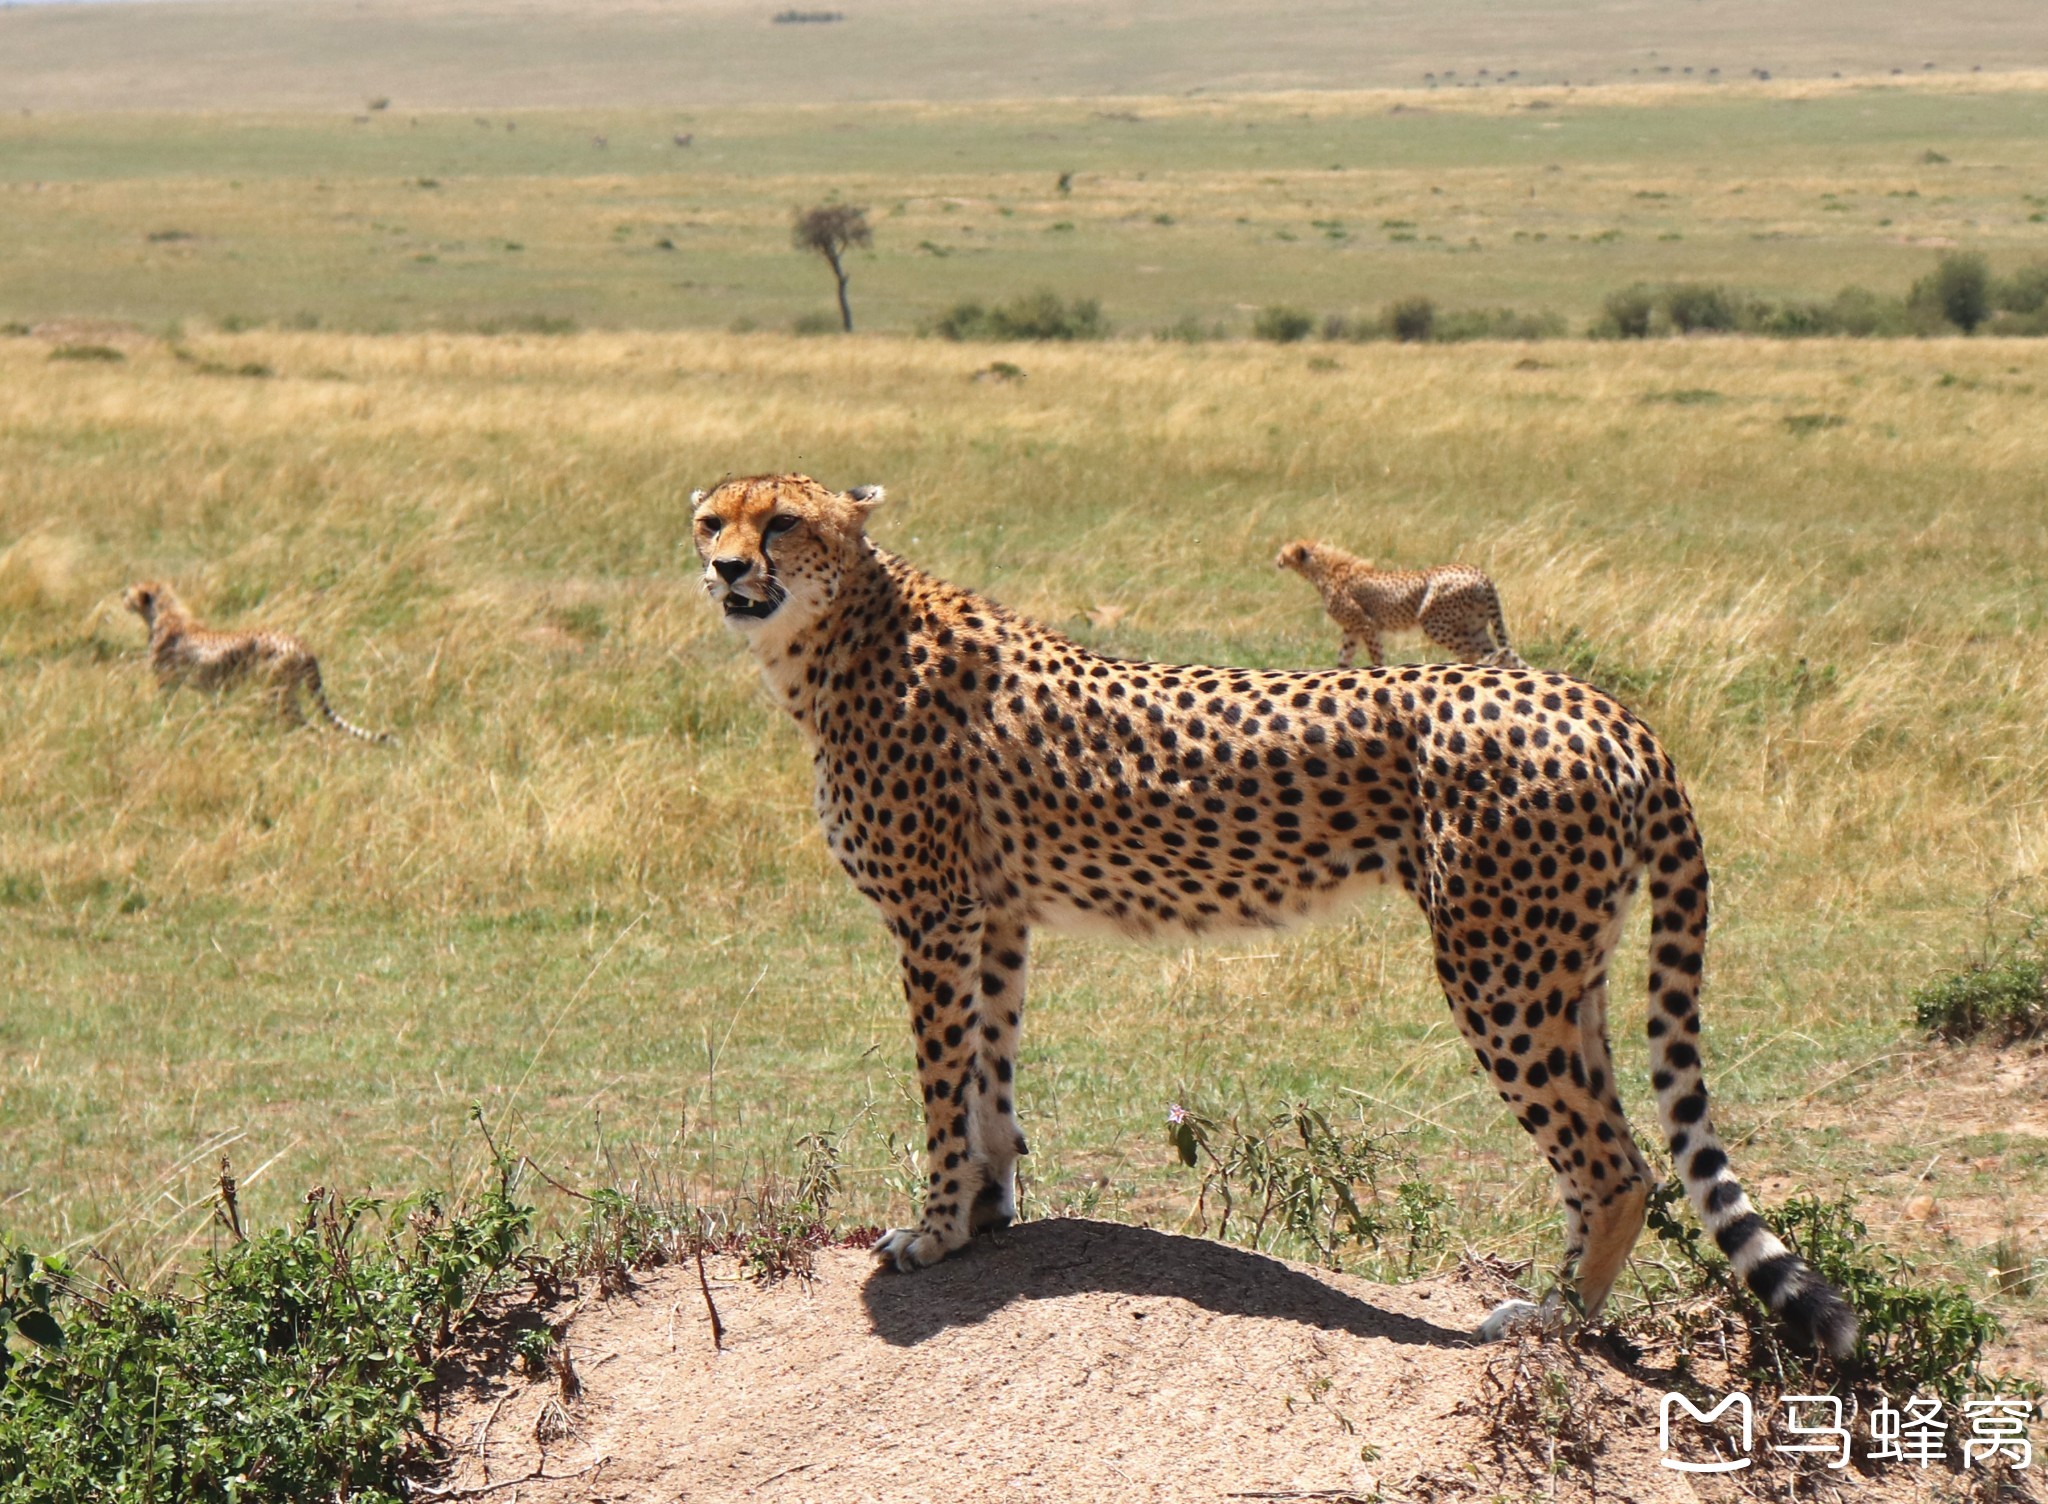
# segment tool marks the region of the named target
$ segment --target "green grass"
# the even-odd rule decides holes
[[[1524,654],[1611,683],[1661,731],[1698,798],[1717,884],[1706,1005],[1708,1069],[1740,1172],[1766,1189],[1905,1198],[1938,1141],[1970,1152],[1924,1182],[1961,1209],[2038,1206],[2048,1162],[2036,1139],[1868,1120],[1869,1095],[1916,1046],[1908,994],[1964,954],[1986,895],[2032,869],[2040,844],[2044,521],[2034,346],[1989,340],[1549,346],[1537,371],[1511,345],[1344,347],[1337,369],[1274,345],[1006,347],[1026,381],[971,383],[990,352],[928,341],[667,335],[349,337],[274,331],[132,347],[125,363],[49,363],[42,340],[0,343],[0,1025],[0,1223],[36,1248],[109,1248],[146,1273],[206,1239],[219,1154],[233,1155],[251,1225],[276,1225],[310,1183],[385,1195],[475,1178],[470,1101],[564,1182],[729,1185],[793,1163],[803,1133],[842,1135],[849,1219],[900,1219],[917,1108],[890,946],[816,837],[802,749],[702,600],[685,547],[686,492],[725,473],[799,464],[838,483],[888,483],[880,541],[1114,653],[1273,665],[1328,661],[1336,632],[1269,559],[1278,540],[1306,533],[1404,564],[1464,558],[1494,573]],[[1553,1189],[1442,1014],[1419,917],[1393,896],[1319,931],[1194,951],[1046,937],[1037,944],[1019,1102],[1031,1136],[1026,1209],[1096,1205],[1179,1225],[1195,1190],[1163,1136],[1168,1102],[1255,1115],[1307,1100],[1354,1129],[1412,1129],[1423,1176],[1451,1196],[1450,1243],[1547,1258],[1558,1246]],[[284,624],[314,642],[337,710],[400,736],[391,752],[277,725],[252,698],[158,697],[117,591],[142,574],[167,575],[206,618]],[[1643,1123],[1640,923],[1615,980],[1624,1094]],[[2012,1256],[1995,1225],[1914,1251],[1972,1282]],[[1782,419],[1812,411],[1846,421],[1798,435]],[[271,367],[268,380],[223,379],[199,365]]]
[[[1176,99],[800,107],[422,114],[0,116],[0,323],[79,317],[392,329],[438,326],[784,327],[832,308],[827,269],[788,246],[791,210],[836,196],[869,208],[876,248],[851,260],[854,315],[861,329],[909,331],[965,299],[994,304],[1039,289],[1100,301],[1108,321],[1130,334],[1189,319],[1247,334],[1256,308],[1283,303],[1317,314],[1371,312],[1402,296],[1431,296],[1442,311],[1476,307],[1555,311],[1583,330],[1609,294],[1636,283],[1711,282],[1778,300],[1826,298],[1850,282],[1900,296],[1948,243],[1986,252],[2000,274],[2048,254],[2041,190],[2048,158],[2040,90],[2005,79],[1845,83]]]

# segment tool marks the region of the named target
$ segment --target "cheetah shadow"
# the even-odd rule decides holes
[[[875,1333],[893,1346],[914,1346],[947,1329],[978,1324],[1014,1302],[1053,1299],[1092,1291],[1181,1299],[1214,1313],[1292,1321],[1315,1328],[1415,1345],[1469,1347],[1473,1334],[1382,1309],[1269,1257],[1207,1240],[1166,1234],[1154,1230],[1084,1219],[1055,1219],[1022,1224],[972,1242],[967,1249],[934,1267],[907,1275],[879,1266],[863,1286],[862,1299]]]

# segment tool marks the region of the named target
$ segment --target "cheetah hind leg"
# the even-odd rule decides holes
[[[1482,629],[1458,623],[1448,623],[1440,619],[1423,622],[1424,634],[1463,663],[1484,664],[1492,661],[1497,651],[1492,640]]]
[[[270,675],[272,696],[277,713],[288,729],[296,730],[305,726],[306,718],[299,699],[305,683],[304,669],[298,660],[287,660],[278,664]]]
[[[1495,1307],[1476,1332],[1481,1341],[1495,1341],[1534,1322],[1537,1329],[1555,1334],[1574,1322],[1597,1319],[1643,1228],[1653,1176],[1632,1135],[1615,1088],[1607,1024],[1609,993],[1604,969],[1587,982],[1576,1011],[1579,1028],[1578,1052],[1593,1092],[1573,1110],[1593,1121],[1596,1141],[1608,1145],[1614,1161],[1606,1174],[1594,1176],[1568,1161],[1556,1160],[1558,1189],[1566,1210],[1566,1256],[1555,1286],[1540,1305],[1523,1300],[1508,1300]],[[1621,933],[1627,900],[1608,913],[1599,945],[1602,954],[1611,954]],[[1576,1299],[1568,1299],[1562,1292],[1575,1289]]]

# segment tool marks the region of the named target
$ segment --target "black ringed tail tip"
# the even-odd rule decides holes
[[[1855,1314],[1840,1294],[1800,1258],[1787,1252],[1762,1261],[1747,1275],[1749,1287],[1777,1317],[1814,1348],[1838,1360],[1847,1359],[1855,1349],[1858,1330]]]

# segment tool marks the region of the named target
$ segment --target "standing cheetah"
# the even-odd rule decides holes
[[[1797,1331],[1839,1357],[1854,1344],[1855,1319],[1838,1294],[1779,1241],[1752,1209],[1711,1126],[1698,1044],[1708,876],[1692,811],[1669,760],[1644,724],[1590,685],[1521,667],[1428,665],[1389,670],[1265,671],[1110,660],[873,546],[863,533],[880,488],[834,492],[802,474],[733,479],[691,499],[704,586],[812,747],[818,811],[830,849],[897,939],[925,1107],[927,1188],[918,1224],[886,1233],[875,1250],[902,1271],[929,1265],[1015,1215],[1014,1165],[1027,1148],[1012,1104],[1030,931],[1038,925],[1140,936],[1204,934],[1290,925],[1382,882],[1399,883],[1429,919],[1443,992],[1480,1065],[1555,1170],[1568,1218],[1566,1267],[1589,1318],[1599,1311],[1642,1227],[1652,1172],[1631,1137],[1615,1087],[1606,1026],[1608,971],[1630,899],[1646,877],[1652,911],[1649,1035],[1660,1122],[1697,1214],[1754,1292]]]
[[[1491,663],[1507,668],[1527,667],[1510,646],[1495,584],[1484,572],[1466,565],[1441,565],[1418,571],[1381,571],[1367,561],[1328,544],[1299,539],[1284,546],[1275,558],[1276,567],[1301,574],[1321,595],[1327,612],[1345,632],[1337,665],[1352,668],[1357,649],[1363,646],[1372,667],[1383,664],[1381,634],[1416,629],[1466,662]]]
[[[302,719],[296,695],[303,690],[330,725],[352,736],[375,743],[391,743],[391,735],[364,730],[340,717],[325,700],[318,660],[297,637],[266,629],[225,632],[202,627],[188,612],[167,583],[150,581],[131,585],[124,595],[124,605],[142,618],[149,631],[150,663],[161,687],[168,692],[186,683],[205,690],[221,689],[248,677],[265,681],[274,692],[280,711],[294,723]]]

